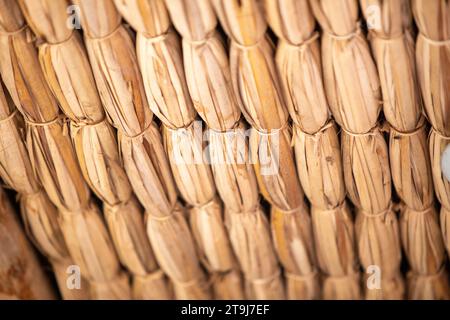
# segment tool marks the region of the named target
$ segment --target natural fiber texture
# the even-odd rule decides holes
[[[441,226],[446,247],[450,254],[450,226],[448,222],[450,209],[450,182],[442,175],[441,159],[443,151],[449,145],[450,137],[450,97],[449,92],[450,80],[447,75],[450,67],[450,5],[448,1],[440,0],[425,1],[415,0],[413,4],[414,17],[419,30],[416,46],[416,61],[418,68],[418,75],[427,118],[432,126],[429,142],[431,165],[435,190],[438,199],[441,204]]]
[[[276,63],[280,76],[285,100],[294,123],[294,144],[298,174],[304,190],[312,205],[311,213],[319,267],[325,275],[323,297],[327,299],[359,299],[360,295],[352,218],[345,202],[345,187],[342,172],[340,148],[336,127],[331,122],[327,122],[329,118],[329,110],[322,79],[322,70],[318,34],[314,32],[315,21],[307,0],[265,0],[266,16],[271,27],[280,39],[276,55]]]
[[[88,54],[102,102],[113,124],[118,130],[119,147],[124,166],[134,191],[147,212],[147,232],[158,262],[163,270],[175,284],[174,289],[177,298],[200,299],[209,297],[203,273],[199,266],[192,239],[182,215],[177,214],[182,209],[176,209],[176,192],[161,142],[161,138],[157,129],[152,122],[152,113],[147,102],[133,44],[130,35],[120,22],[120,16],[112,1],[82,1],[75,1],[81,10]]]
[[[0,299],[35,299],[42,300],[55,299],[55,294],[47,275],[43,269],[18,220],[15,211],[11,205],[3,190],[0,190]]]
[[[398,225],[395,214],[392,210],[391,193],[391,179],[389,167],[387,145],[377,126],[378,116],[381,108],[380,99],[380,85],[375,64],[371,57],[368,45],[358,25],[358,2],[354,0],[321,1],[310,1],[315,16],[324,31],[322,39],[322,59],[324,67],[325,87],[332,114],[344,130],[342,134],[342,148],[344,179],[350,199],[358,209],[355,228],[361,264],[367,270],[373,265],[377,266],[382,273],[380,286],[371,286],[365,281],[365,294],[367,299],[401,299],[404,293],[403,282],[399,269],[401,254]]]
[[[67,290],[65,269],[74,264],[68,252],[58,221],[58,213],[35,177],[31,163],[23,139],[22,130],[22,122],[8,94],[3,91],[0,80],[0,135],[2,136],[0,152],[0,176],[7,185],[19,193],[22,218],[28,235],[33,242],[49,260],[57,278],[59,287],[64,299],[88,298],[88,293],[83,282],[81,290]],[[57,272],[62,269],[63,273]]]
[[[158,272],[158,267],[146,235],[141,208],[133,196],[128,179],[120,163],[115,133],[105,119],[105,115],[97,91],[86,53],[78,34],[73,32],[59,36],[55,30],[68,29],[64,21],[58,21],[58,17],[63,16],[68,5],[66,1],[31,1],[25,0],[20,2],[27,19],[38,37],[42,38],[47,42],[39,47],[41,65],[49,85],[71,122],[70,133],[84,177],[94,192],[104,203],[104,213],[120,260],[135,277],[139,277],[139,289],[133,284],[133,297],[138,298],[156,298],[165,299],[170,297],[169,289],[164,287],[164,278],[149,277],[150,274]],[[153,287],[164,289],[146,296]],[[53,26],[47,31],[46,25]]]
[[[243,298],[242,287],[237,280],[234,269],[234,258],[226,231],[223,222],[223,208],[219,201],[214,200],[216,191],[210,168],[202,158],[195,157],[195,161],[200,160],[194,165],[184,165],[183,161],[189,163],[189,157],[194,154],[202,154],[202,145],[197,144],[198,138],[190,132],[196,114],[189,96],[181,60],[182,56],[178,37],[169,29],[170,23],[167,11],[162,0],[156,1],[141,1],[137,7],[133,1],[116,1],[117,6],[128,20],[138,31],[137,49],[139,62],[143,75],[145,89],[151,108],[164,124],[164,139],[165,147],[177,187],[185,201],[192,207],[189,212],[189,218],[194,238],[200,250],[200,257],[205,266],[212,274],[211,279],[216,298],[225,299],[231,298],[236,299]],[[149,16],[153,16],[154,21],[143,26],[139,23]]]
[[[264,17],[264,12],[260,2],[251,0],[241,1],[226,1],[216,0],[212,2],[224,30],[231,39],[230,56],[231,77],[236,98],[243,114],[252,127],[250,142],[251,154],[262,195],[272,204],[271,225],[276,251],[286,273],[287,289],[287,297],[291,299],[316,299],[320,296],[310,220],[304,203],[302,190],[296,174],[291,145],[291,134],[287,124],[288,113],[284,103],[276,69],[273,58],[273,51],[265,34],[267,26]]]
[[[14,102],[24,116],[27,124],[27,147],[34,171],[39,178],[50,199],[61,212],[60,221],[63,234],[70,253],[76,264],[80,266],[82,274],[88,279],[92,298],[129,298],[130,294],[127,276],[121,273],[119,262],[112,246],[111,241],[102,220],[98,216],[98,210],[90,198],[89,188],[84,181],[69,138],[60,117],[58,106],[48,87],[39,65],[36,49],[31,41],[30,31],[26,27],[24,20],[18,9],[13,9],[19,5],[15,1],[5,0],[1,11],[2,15],[17,14],[13,24],[3,25],[0,29],[15,33],[1,35],[0,43],[2,55],[0,69],[5,84]]]

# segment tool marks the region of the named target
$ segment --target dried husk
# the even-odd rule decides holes
[[[265,215],[261,208],[257,208],[256,210],[241,212],[226,211],[226,222],[230,236],[230,240],[241,268],[246,278],[247,286],[246,293],[248,299],[283,299],[285,295],[277,258],[273,246],[269,228],[269,224]]]
[[[174,283],[175,296],[179,299],[206,299],[210,298],[211,294],[203,273],[199,266],[197,254],[193,238],[189,228],[184,217],[185,213],[183,208],[178,204],[176,204],[171,214],[163,217],[158,217],[152,214],[147,214],[147,232],[153,247],[153,249],[161,267]]]
[[[4,300],[4,296],[16,299],[35,300],[48,300],[57,298],[48,277],[38,259],[32,247],[28,241],[17,217],[15,211],[11,205],[3,190],[0,190],[0,294]]]
[[[322,71],[319,42],[315,28],[315,22],[307,0],[290,0],[286,1],[272,0],[265,0],[265,6],[266,16],[271,27],[280,39],[276,53],[276,63],[287,107],[294,123],[307,133],[313,134],[320,130],[326,123],[329,117],[328,105],[322,80]]]
[[[400,221],[401,233],[404,250],[413,271],[408,276],[408,299],[449,299],[450,288],[447,281],[442,280],[448,276],[445,270],[445,249],[439,227],[439,222],[436,210],[433,206],[423,211],[416,211],[405,206],[403,207]]]
[[[392,208],[391,197],[391,177],[389,169],[388,148],[378,126],[366,134],[353,135],[344,131],[342,135],[342,150],[344,178],[349,197],[358,209],[355,226],[360,261],[364,268],[368,268],[373,265],[377,266],[382,273],[381,285],[379,289],[366,286],[366,299],[402,299],[404,294],[403,280],[399,270],[401,255],[401,251],[397,218]]]
[[[325,0],[310,1],[311,7],[316,18],[323,29],[322,44],[322,58],[325,88],[330,108],[337,123],[348,131],[355,133],[363,133],[367,132],[376,125],[381,108],[380,100],[381,98],[380,85],[375,64],[372,59],[368,45],[357,24],[358,16],[358,4],[356,0],[339,0],[335,1]]]
[[[273,205],[271,209],[271,223],[272,235],[276,251],[285,271],[287,298],[296,300],[315,299],[319,299],[321,295],[321,289],[319,285],[319,275],[315,267],[316,261],[310,217],[305,204],[301,204],[298,208],[286,211],[279,209]]]
[[[189,219],[194,238],[200,250],[201,259],[208,270],[213,273],[218,272],[230,272],[236,265],[234,257],[223,221],[223,209],[220,201],[216,197],[216,191],[211,168],[207,162],[204,142],[202,141],[203,131],[199,122],[194,122],[189,126],[183,129],[173,130],[167,127],[163,128],[164,145],[178,189],[185,200],[192,207],[189,211]],[[242,298],[242,286],[234,289],[236,299]]]
[[[430,161],[428,150],[427,135],[427,128],[423,125],[416,130],[407,134],[403,134],[391,129],[389,148],[392,179],[398,195],[409,208],[420,211],[425,209],[432,205],[434,201],[433,183],[431,174]]]
[[[147,219],[147,232],[158,262],[175,284],[174,292],[177,298],[191,299],[208,298],[209,292],[205,286],[203,273],[200,268],[190,232],[171,234],[177,230],[184,229],[185,223],[184,219],[173,219],[177,195],[158,130],[152,122],[152,114],[144,94],[144,88],[139,70],[133,42],[124,27],[113,22],[121,20],[112,1],[102,1],[94,3],[86,1],[76,1],[85,17],[86,43],[91,64],[102,101],[110,119],[118,131],[119,149],[126,171],[136,195],[145,208],[150,219]],[[101,6],[111,13],[108,17],[98,11]],[[187,259],[180,252],[192,252],[192,256]]]
[[[185,73],[190,95],[196,110],[209,127],[215,130],[222,131],[233,128],[239,120],[241,114],[234,95],[233,88],[229,85],[231,79],[227,53],[221,37],[215,30],[217,20],[210,2],[204,0],[196,2],[181,0],[171,0],[166,2],[176,28],[181,34],[183,38],[183,56]]]
[[[352,215],[347,203],[343,201],[343,204],[333,209],[322,209],[319,207],[312,206],[311,211],[312,225],[313,229],[318,266],[326,276],[323,280],[322,286],[323,298],[327,300],[331,299],[336,300],[360,299],[361,295],[360,280],[358,269],[358,261],[353,222]]]
[[[2,56],[0,68],[2,76],[14,102],[24,116],[27,124],[27,146],[34,172],[38,176],[51,200],[58,208],[63,216],[67,215],[80,216],[75,219],[66,220],[62,230],[69,251],[77,265],[86,264],[85,259],[92,259],[87,264],[95,264],[94,260],[99,261],[108,260],[108,265],[101,265],[104,270],[99,269],[93,274],[91,269],[83,268],[84,276],[90,281],[89,288],[95,298],[129,298],[128,280],[125,274],[120,273],[120,266],[115,253],[109,244],[110,240],[103,223],[100,219],[95,219],[96,209],[90,202],[89,190],[81,174],[67,131],[61,122],[57,104],[50,90],[46,85],[45,78],[40,68],[37,53],[30,39],[30,34],[26,27],[16,29],[12,34],[2,35],[0,41]],[[90,254],[82,251],[93,245],[88,239],[73,238],[81,235],[69,231],[81,227],[87,220],[92,224],[92,229],[98,230],[105,235],[105,241],[107,245],[99,246]],[[8,0],[6,8],[2,13],[13,12],[17,3]],[[121,279],[122,285],[115,287],[114,283],[115,279]],[[83,240],[87,245],[81,247],[77,244]],[[109,288],[114,291],[114,295],[108,294]],[[70,225],[75,222],[81,225]]]
[[[443,0],[434,0],[430,1],[416,0],[413,3],[413,11],[416,23],[420,32],[416,44],[416,60],[418,71],[418,76],[427,117],[433,128],[445,136],[450,136],[450,113],[448,107],[450,103],[449,80],[447,75],[450,63],[450,7],[447,1]]]
[[[341,152],[336,125],[332,122],[329,123],[313,135],[304,132],[296,126],[294,130],[295,151],[298,175],[304,191],[306,195],[313,205],[315,207],[323,210],[336,208],[344,201],[346,194],[345,184],[344,184],[342,167]]]

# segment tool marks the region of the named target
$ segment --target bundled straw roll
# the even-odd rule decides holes
[[[324,83],[329,104],[334,117],[338,123],[348,131],[355,133],[366,133],[376,125],[381,107],[380,102],[381,98],[380,85],[375,65],[370,54],[368,45],[357,24],[358,16],[358,4],[356,0],[322,0],[309,2],[316,18],[324,31],[322,39],[322,57],[324,73]]]
[[[317,299],[320,297],[319,276],[316,269],[316,259],[311,226],[311,221],[306,206],[303,204],[297,208],[290,210],[280,210],[276,206],[272,206],[271,213],[271,228],[275,246],[279,259],[285,270],[287,297],[290,299]]]
[[[423,210],[429,207],[434,201],[433,183],[431,173],[429,153],[428,154],[427,133],[426,127],[423,125],[413,132],[408,134],[402,134],[392,129],[390,133],[390,142],[389,146],[391,171],[393,183],[399,196],[408,207],[415,210]]]
[[[296,126],[294,135],[295,143],[295,150],[298,173],[305,193],[315,207],[322,209],[333,209],[340,205],[344,200],[346,195],[346,191],[343,178],[341,152],[335,124],[331,122],[314,135],[308,134],[300,130]]]

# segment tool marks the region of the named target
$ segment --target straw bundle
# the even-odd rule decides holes
[[[122,264],[133,274],[133,297],[138,299],[169,298],[170,294],[163,275],[159,270],[145,231],[142,210],[133,194],[127,177],[120,163],[115,132],[106,120],[84,47],[78,34],[66,26],[66,21],[58,19],[65,14],[68,4],[65,0],[55,1],[45,1],[24,0],[20,2],[27,20],[38,37],[47,42],[39,47],[39,54],[41,65],[48,83],[70,121],[70,133],[83,175],[93,191],[104,203],[104,212],[115,247]],[[66,30],[65,34],[61,34],[61,30]]]
[[[357,208],[356,231],[360,260],[366,271],[375,265],[381,273],[381,283],[370,283],[367,278],[366,299],[399,299],[403,297],[403,281],[399,269],[401,253],[397,218],[392,208],[391,193],[391,178],[389,168],[387,145],[377,123],[380,110],[380,86],[375,65],[371,57],[368,45],[358,26],[358,2],[353,0],[322,1],[310,1],[314,14],[324,31],[322,39],[322,57],[324,69],[325,88],[331,110],[336,120],[344,130],[342,137],[342,148],[344,179],[350,198]]]
[[[255,169],[261,192],[272,205],[271,226],[277,253],[286,273],[288,299],[314,299],[320,296],[310,221],[302,190],[296,174],[296,169],[291,146],[291,130],[287,126],[288,114],[281,93],[273,58],[273,50],[265,34],[267,26],[260,3],[252,0],[240,1],[226,1],[214,0],[213,5],[225,31],[231,39],[230,59],[231,77],[236,98],[243,114],[252,127],[250,142],[252,160],[256,162]]]
[[[353,224],[349,209],[345,199],[346,192],[342,172],[340,148],[336,127],[329,119],[328,105],[323,84],[318,34],[314,32],[315,22],[307,0],[265,0],[266,16],[271,27],[280,39],[276,55],[276,62],[280,77],[285,100],[294,123],[294,141],[297,169],[302,186],[312,205],[311,212],[318,264],[325,277],[323,284],[323,298],[328,299],[360,299],[360,287]]]
[[[450,136],[450,97],[449,92],[450,80],[448,76],[450,51],[450,5],[448,1],[439,0],[425,1],[414,0],[413,5],[414,17],[420,32],[417,38],[416,49],[416,60],[420,85],[427,117],[432,126],[429,142],[429,148],[435,191],[438,199],[441,204],[441,226],[447,250],[450,254],[450,182],[446,180],[442,173],[441,161],[442,153],[449,144]]]
[[[216,32],[217,18],[209,1],[199,1],[195,4],[191,1],[166,1],[173,23],[183,37],[183,46],[184,67],[188,88],[196,110],[208,126],[209,154],[217,190],[225,203],[226,217],[231,242],[246,279],[247,295],[250,299],[279,299],[284,297],[283,286],[275,252],[271,243],[270,233],[264,214],[259,207],[258,189],[253,169],[249,163],[248,141],[245,137],[245,125],[239,122],[241,113],[233,91],[227,53],[221,36]],[[267,266],[261,266],[261,261],[267,261]],[[250,257],[256,257],[253,262]]]
[[[379,24],[370,29],[372,49],[378,68],[383,96],[383,107],[384,113],[391,127],[389,148],[392,177],[397,193],[403,202],[401,220],[401,230],[403,246],[412,269],[408,276],[408,297],[414,299],[428,299],[445,298],[448,294],[447,276],[443,269],[445,251],[440,234],[438,221],[434,208],[434,197],[429,158],[426,139],[426,129],[423,124],[421,98],[416,73],[414,54],[414,42],[410,33],[411,23],[411,12],[408,1],[388,1],[361,0],[362,11],[366,14],[366,19],[370,19],[367,8],[376,6],[380,11],[380,19]]]
[[[0,79],[0,134],[2,138],[0,152],[0,175],[7,185],[19,193],[21,212],[28,235],[43,254],[49,259],[56,277],[60,291],[64,299],[88,298],[85,283],[81,284],[80,290],[67,290],[66,280],[67,276],[66,269],[73,264],[65,243],[57,218],[58,213],[46,194],[36,179],[33,170],[23,139],[21,122],[9,96],[4,93]]]
[[[210,297],[203,272],[200,268],[192,236],[184,219],[184,210],[177,202],[177,196],[173,180],[161,141],[161,137],[156,126],[152,121],[152,113],[147,102],[134,48],[130,35],[121,23],[121,17],[111,0],[91,1],[79,0],[75,2],[81,10],[87,48],[96,83],[104,106],[112,123],[118,130],[120,153],[129,179],[136,195],[146,210],[147,216],[147,233],[160,266],[173,282],[176,297],[183,299],[202,299]]]
[[[37,53],[30,39],[30,33],[15,1],[2,0],[1,21],[2,35],[0,41],[2,55],[0,69],[5,84],[14,102],[24,116],[27,127],[27,147],[34,171],[40,179],[50,199],[60,211],[60,224],[69,251],[74,261],[80,268],[83,275],[87,278],[92,298],[129,298],[130,294],[127,276],[122,272],[115,252],[112,247],[110,238],[100,217],[98,209],[91,199],[88,187],[84,181],[69,138],[66,133],[59,112],[57,103],[46,85],[44,75],[40,69]]]
[[[3,190],[0,190],[0,299],[37,299],[41,300],[54,299],[55,295],[48,278],[47,277],[23,231],[13,209],[6,196]]]

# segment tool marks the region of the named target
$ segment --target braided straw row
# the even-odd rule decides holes
[[[285,100],[294,123],[294,144],[298,174],[304,190],[312,205],[311,211],[316,251],[319,266],[324,276],[323,299],[360,299],[360,288],[354,229],[351,214],[345,199],[346,194],[342,171],[340,148],[336,127],[329,119],[329,111],[322,78],[322,70],[318,36],[314,31],[316,24],[307,0],[265,0],[266,14],[269,24],[280,39],[276,55],[276,63],[280,75]]]
[[[266,34],[267,25],[264,19],[263,10],[259,2],[252,0],[214,0],[212,3],[224,29],[231,40],[230,57],[231,79],[238,104],[243,114],[252,127],[250,142],[252,161],[256,161],[255,168],[256,174],[261,193],[272,204],[271,225],[275,246],[279,259],[284,268],[287,282],[287,297],[291,299],[317,299],[320,295],[310,218],[304,200],[303,192],[297,177],[291,144],[291,131],[287,125],[288,115],[281,92],[277,73],[273,58],[273,51]]]
[[[148,104],[133,43],[129,33],[121,23],[121,16],[111,0],[90,1],[78,0],[73,3],[78,5],[81,12],[87,50],[99,93],[107,113],[114,126],[118,129],[119,148],[124,167],[136,196],[144,207],[147,214],[147,232],[157,260],[162,269],[174,283],[175,297],[182,299],[204,299],[210,297],[204,274],[200,267],[192,236],[184,218],[184,209],[178,204],[176,191],[158,129],[152,120],[153,116]]]
[[[414,54],[414,42],[411,35],[412,14],[408,1],[376,0],[361,0],[362,10],[368,19],[369,7],[378,8],[380,15],[379,25],[373,26],[370,30],[372,49],[377,63],[383,96],[383,108],[385,116],[391,127],[389,142],[390,159],[392,179],[397,192],[403,203],[401,211],[400,229],[403,246],[411,268],[408,278],[408,299],[447,299],[449,291],[446,272],[442,271],[444,267],[445,252],[439,229],[439,225],[435,209],[434,196],[426,137],[426,129],[423,123],[421,98],[416,73]]]
[[[2,77],[15,105],[23,115],[27,125],[26,142],[33,170],[40,180],[50,199],[59,210],[59,221],[66,244],[71,256],[89,283],[91,298],[107,299],[130,298],[130,291],[127,275],[122,272],[108,233],[101,219],[98,208],[92,201],[88,187],[83,179],[71,142],[65,131],[65,127],[61,120],[57,103],[46,85],[45,78],[40,68],[37,53],[30,39],[29,32],[17,3],[10,0],[2,0],[1,21],[0,28],[2,32],[0,43],[2,56],[0,70]]]
[[[133,286],[132,297],[138,299],[166,299],[171,297],[163,275],[159,270],[145,231],[142,209],[132,193],[131,187],[123,168],[120,163],[115,132],[106,120],[85,50],[78,33],[66,27],[66,21],[59,19],[65,14],[68,3],[63,0],[54,1],[42,0],[25,0],[20,2],[27,20],[34,31],[45,43],[39,47],[39,58],[46,79],[62,109],[70,121],[70,134],[84,178],[94,192],[104,203],[104,214],[117,252],[121,262],[133,275]]]
[[[177,186],[183,198],[191,208],[189,210],[189,218],[192,231],[200,252],[201,260],[211,274],[211,279],[216,298],[223,299],[238,299],[243,298],[242,288],[239,273],[234,270],[235,262],[226,230],[222,221],[222,206],[216,195],[216,191],[210,166],[203,159],[202,129],[194,122],[196,113],[188,93],[186,81],[182,67],[182,59],[179,38],[169,29],[170,25],[169,15],[164,5],[163,1],[141,2],[134,8],[129,1],[115,1],[127,19],[138,31],[137,50],[147,96],[150,103],[150,107],[163,123],[163,132],[165,148]],[[174,92],[172,99],[164,99],[169,92]],[[154,25],[142,27],[141,20]],[[178,68],[179,72],[174,72],[172,78],[170,67],[174,71]],[[153,19],[144,19],[151,15]],[[188,116],[179,118],[183,114]],[[155,84],[154,79],[159,79]],[[174,66],[175,60],[178,65]]]
[[[326,92],[332,113],[343,130],[341,143],[343,162],[344,179],[350,199],[357,208],[356,233],[360,261],[365,270],[378,270],[379,281],[365,281],[366,299],[401,299],[404,293],[403,280],[399,269],[401,257],[399,230],[396,216],[392,208],[391,191],[391,177],[389,167],[387,145],[377,123],[381,107],[380,102],[381,92],[375,64],[372,59],[368,45],[357,24],[358,16],[358,2],[354,0],[322,0],[310,2],[312,9],[324,32],[322,39],[322,56]]]
[[[284,299],[284,291],[281,276],[266,217],[259,206],[258,188],[254,171],[250,163],[248,144],[245,134],[245,123],[240,121],[241,113],[231,83],[231,76],[227,53],[221,36],[216,32],[217,18],[209,1],[202,0],[194,4],[190,1],[168,0],[166,2],[176,28],[183,35],[183,56],[188,88],[196,110],[209,127],[209,151],[216,187],[225,204],[227,225],[231,242],[246,280],[247,297],[251,299]]]

